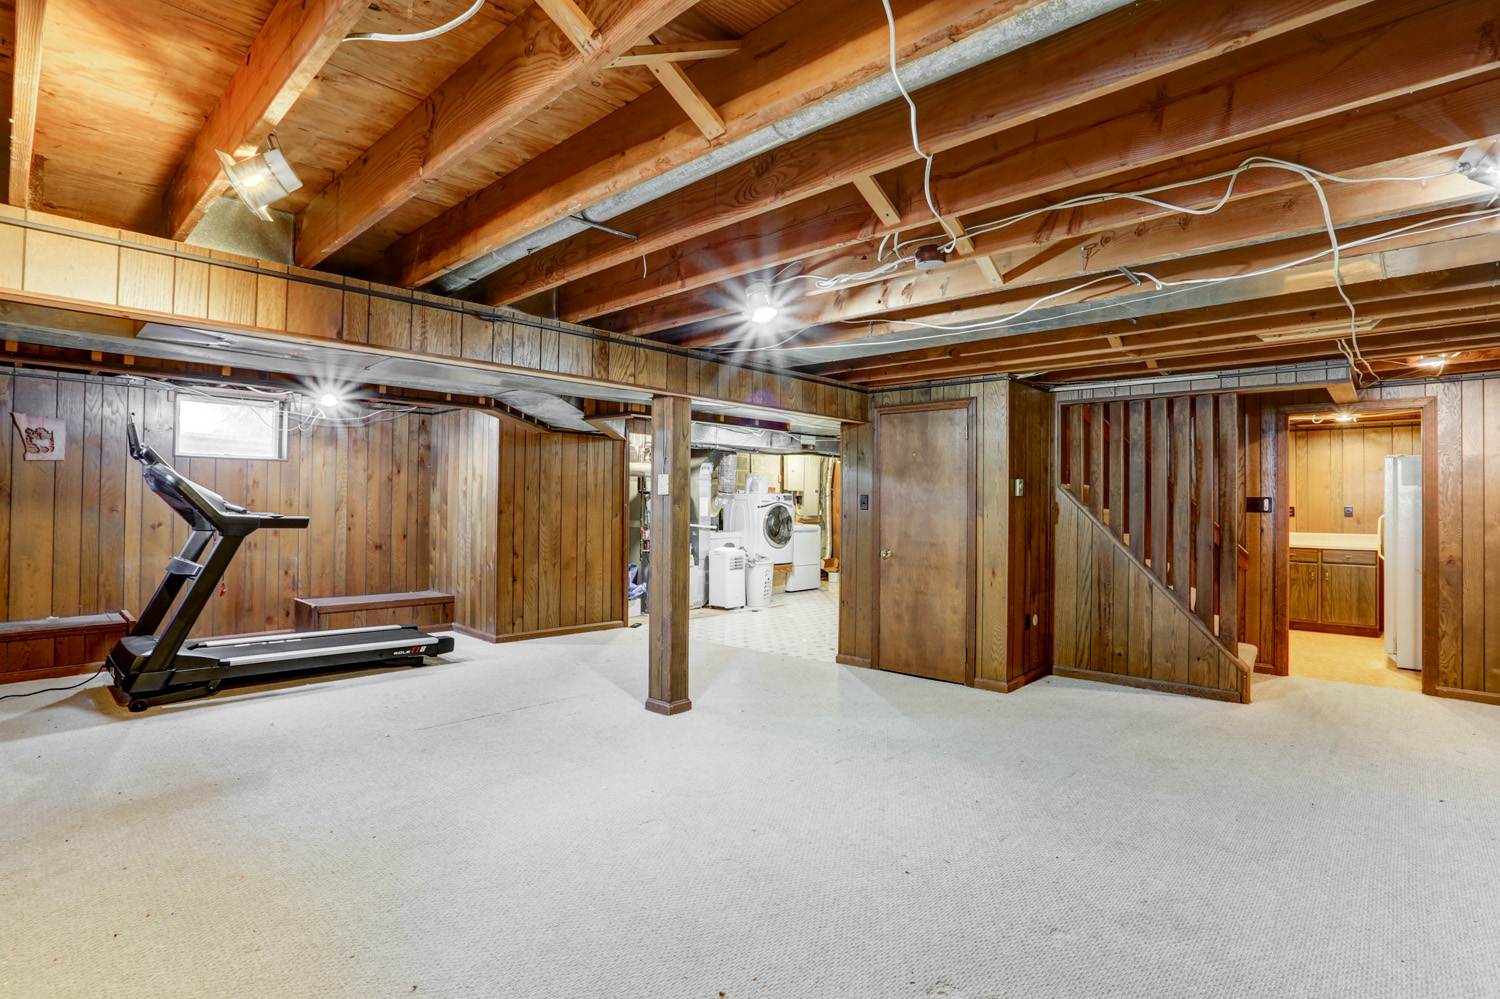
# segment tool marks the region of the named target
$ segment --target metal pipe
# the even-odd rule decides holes
[[[799,137],[901,97],[900,88],[888,71],[844,91],[808,105],[791,116],[709,151],[703,156],[622,191],[588,208],[591,218],[609,220]],[[1130,4],[1137,0],[1047,0],[900,66],[901,81],[912,91],[968,70],[1033,43]],[[448,295],[531,253],[582,232],[595,223],[569,217],[550,224],[525,237],[491,251],[434,280],[428,287]]]

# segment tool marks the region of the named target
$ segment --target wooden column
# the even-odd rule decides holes
[[[690,490],[689,471],[690,399],[674,396],[655,396],[652,403],[651,553],[652,559],[649,622],[649,688],[646,709],[668,715],[691,709],[688,693],[689,514]]]

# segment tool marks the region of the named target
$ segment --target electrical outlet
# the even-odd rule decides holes
[[[1344,518],[1352,518],[1354,515],[1354,508],[1351,506],[1344,506]]]

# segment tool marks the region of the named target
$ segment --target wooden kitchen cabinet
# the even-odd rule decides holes
[[[1317,622],[1319,618],[1319,574],[1320,568],[1318,563],[1293,562],[1290,567],[1289,592],[1289,617],[1292,622]]]
[[[1378,605],[1378,566],[1331,564],[1324,562],[1323,570],[1320,623],[1368,628],[1377,627],[1379,622]]]
[[[1322,629],[1376,635],[1380,634],[1380,566],[1375,552],[1358,550],[1296,548],[1291,551],[1288,603],[1291,626],[1318,630]]]

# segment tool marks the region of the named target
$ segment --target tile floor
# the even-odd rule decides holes
[[[837,579],[824,581],[820,589],[774,594],[769,607],[756,609],[723,610],[705,607],[692,611],[689,624],[690,640],[699,640],[728,646],[822,662],[834,662],[837,653],[839,589]]]
[[[1383,639],[1297,630],[1290,630],[1289,635],[1290,650],[1289,664],[1292,675],[1396,689],[1421,691],[1421,672],[1397,669],[1385,655]]]

